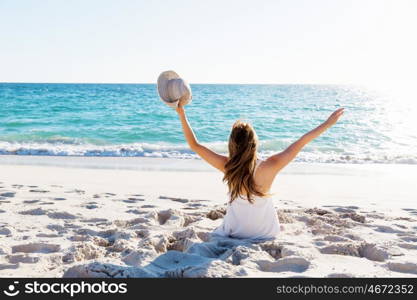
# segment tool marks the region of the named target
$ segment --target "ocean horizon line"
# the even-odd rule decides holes
[[[191,85],[256,85],[269,86],[267,85],[276,86],[286,86],[290,85],[299,86],[301,85],[306,86],[350,86],[348,87],[356,86],[360,87],[361,86],[365,86],[364,84],[352,83],[217,83],[195,82],[190,82]],[[17,82],[9,81],[0,81],[0,84],[68,84],[68,85],[72,84],[77,85],[75,84],[83,85],[81,84],[90,85],[95,85],[93,84],[100,85],[156,85],[156,81],[154,82],[136,82],[138,83],[132,82],[27,82],[23,82],[15,81]]]

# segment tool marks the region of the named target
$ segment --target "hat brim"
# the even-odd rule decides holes
[[[167,93],[163,93],[168,90],[168,82],[173,79],[177,79],[181,77],[175,72],[170,70],[171,71],[166,71],[160,74],[157,81],[157,85],[158,93],[160,97],[163,101],[171,103],[176,101],[177,100],[170,99]]]

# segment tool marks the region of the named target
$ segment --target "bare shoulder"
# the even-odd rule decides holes
[[[271,174],[275,173],[273,172],[276,165],[276,159],[272,157],[269,157],[269,158],[262,160],[259,164],[257,170],[257,174],[262,175],[262,177],[266,176],[270,174]]]
[[[268,159],[262,160],[259,164],[256,171],[254,178],[256,184],[260,187],[262,191],[267,192],[268,192],[271,186],[276,175],[276,173],[274,167],[274,163],[269,157]]]
[[[259,171],[263,173],[265,173],[274,172],[277,166],[277,165],[282,159],[281,157],[282,153],[281,153],[274,155],[267,158],[261,161],[258,167]]]

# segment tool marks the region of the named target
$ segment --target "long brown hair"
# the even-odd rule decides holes
[[[228,147],[229,151],[229,158],[225,166],[225,171],[223,181],[227,183],[230,195],[230,203],[239,196],[245,196],[251,204],[254,202],[252,198],[253,195],[260,196],[266,196],[266,194],[258,190],[253,177],[256,164],[258,139],[254,129],[250,124],[238,120],[233,125],[229,139]]]

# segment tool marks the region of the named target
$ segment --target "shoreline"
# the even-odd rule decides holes
[[[200,158],[151,157],[137,156],[101,156],[55,155],[18,155],[0,154],[0,165],[26,165],[49,166],[102,169],[120,169],[143,170],[150,171],[154,170],[165,171],[217,171],[207,164]],[[365,170],[369,167],[373,169],[390,168],[417,168],[417,164],[410,163],[406,163],[356,162],[334,162],[294,161],[289,164],[290,168],[294,166],[304,166],[308,165],[340,167],[341,168],[352,168],[360,170]],[[286,172],[288,167],[283,171]]]

